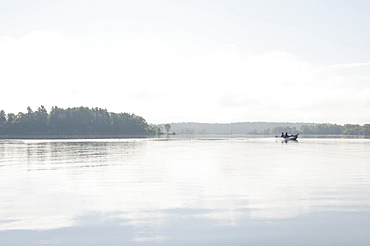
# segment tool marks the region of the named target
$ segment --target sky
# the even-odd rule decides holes
[[[81,106],[106,108],[110,112],[128,112],[144,117],[148,123],[194,122],[221,123],[262,121],[277,122],[306,122],[348,124],[365,124],[370,122],[370,0],[312,0],[308,1],[286,0],[129,0],[62,0],[58,1],[40,0],[0,0],[0,108],[7,113],[25,112],[28,106],[35,110],[42,105],[49,111],[53,105],[64,108]]]

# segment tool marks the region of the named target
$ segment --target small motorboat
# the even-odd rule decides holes
[[[286,136],[285,135],[279,136],[275,136],[275,138],[282,138],[286,141],[293,140],[297,140],[299,134],[295,134]]]
[[[295,134],[288,136],[284,137],[283,136],[284,140],[288,141],[289,140],[297,140],[299,134]]]

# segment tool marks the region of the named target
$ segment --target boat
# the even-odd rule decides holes
[[[294,135],[282,136],[275,136],[275,138],[283,138],[285,141],[294,140],[296,141],[298,137],[299,134],[292,134]]]
[[[285,138],[283,139],[287,141],[290,140],[297,140],[299,134],[294,134],[286,137],[282,137]]]

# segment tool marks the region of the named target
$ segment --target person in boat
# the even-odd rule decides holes
[[[285,136],[283,132],[282,131],[281,137],[284,137]]]
[[[287,132],[286,132],[284,137],[290,137],[290,134],[289,136]]]

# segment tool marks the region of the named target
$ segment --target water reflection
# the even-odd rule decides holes
[[[181,214],[169,215],[161,226],[155,227],[146,226],[136,227],[125,225],[125,221],[116,216],[108,216],[104,214],[86,214],[75,218],[76,222],[73,226],[39,231],[35,233],[28,230],[8,231],[0,231],[0,236],[4,245],[98,245],[228,245],[328,245],[368,245],[369,240],[368,231],[370,224],[368,220],[370,213],[366,212],[361,214],[346,212],[342,213],[334,212],[316,212],[299,219],[295,218],[269,222],[261,221],[241,220],[238,226],[226,227],[213,224],[207,219],[199,217],[194,218],[183,216],[183,210]]]
[[[1,142],[0,181],[0,235],[9,235],[17,229],[26,234],[34,230],[44,231],[36,242],[52,242],[60,232],[86,236],[98,230],[97,236],[107,238],[109,233],[118,242],[128,242],[152,245],[153,241],[161,245],[183,245],[236,244],[265,238],[278,239],[274,233],[279,230],[287,235],[284,246],[294,241],[293,234],[300,235],[305,230],[329,240],[328,236],[322,235],[313,228],[313,224],[328,230],[347,230],[357,238],[370,240],[369,236],[351,228],[357,222],[369,227],[369,223],[359,219],[360,215],[368,217],[370,209],[370,169],[368,148],[370,140],[335,140],[305,139],[296,144],[280,144],[271,139],[253,139],[181,140],[162,141],[146,140],[76,141],[17,141]],[[57,242],[65,245],[79,245],[66,238]],[[340,224],[341,220],[351,216],[348,225]],[[318,244],[306,234],[307,240]],[[91,235],[98,242],[105,242]],[[237,241],[230,243],[230,237]],[[289,230],[295,231],[290,235]]]
[[[38,170],[47,168],[54,169],[72,168],[87,167],[91,167],[103,165],[104,166],[117,164],[116,161],[120,162],[124,159],[129,158],[136,155],[135,150],[137,145],[145,144],[145,142],[131,141],[123,141],[118,145],[113,145],[106,142],[97,140],[93,141],[39,141],[33,141],[29,140],[24,142],[27,150],[27,162],[29,164],[29,170]],[[112,162],[111,157],[115,160]],[[111,156],[112,153],[115,156]]]

